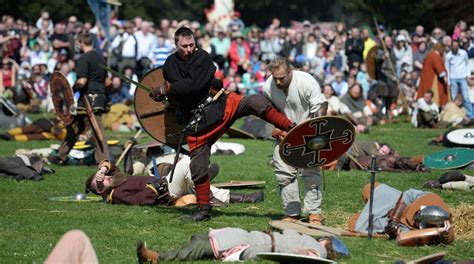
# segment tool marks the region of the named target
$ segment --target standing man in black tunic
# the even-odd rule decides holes
[[[214,74],[216,69],[210,56],[206,51],[196,47],[193,33],[189,28],[181,27],[175,32],[175,40],[177,52],[168,57],[163,67],[164,84],[154,88],[150,93],[150,97],[157,101],[163,100],[165,96],[176,104],[177,121],[185,125],[196,119],[193,113],[200,112],[203,121],[194,129],[186,134],[186,141],[189,147],[191,160],[190,167],[199,209],[185,220],[204,221],[211,219],[211,207],[209,202],[210,188],[210,178],[208,173],[210,150],[212,144],[229,129],[236,119],[249,115],[255,115],[272,124],[283,131],[287,131],[293,127],[294,123],[273,107],[270,101],[261,95],[242,96],[232,92],[216,98],[210,94],[210,88],[220,81],[214,81]],[[200,107],[208,110],[199,111]],[[212,104],[208,108],[210,100]]]
[[[92,140],[94,144],[95,152],[95,158],[97,165],[100,161],[109,159],[109,154],[108,147],[101,116],[105,112],[107,101],[105,90],[106,71],[98,66],[100,64],[105,65],[106,63],[104,59],[93,47],[92,39],[90,33],[81,33],[77,38],[77,44],[82,54],[76,63],[76,69],[77,79],[73,87],[74,92],[80,91],[81,95],[81,99],[78,103],[77,114],[71,124],[66,126],[67,134],[58,151],[58,156],[50,156],[50,162],[61,165],[64,165],[68,154],[82,133],[88,128],[93,126],[92,122],[96,123],[95,128],[92,134]],[[88,116],[84,100],[89,100],[93,112],[93,116]]]

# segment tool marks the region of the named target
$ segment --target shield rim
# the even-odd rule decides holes
[[[295,254],[289,253],[267,252],[257,253],[257,257],[267,260],[276,262],[287,261],[291,261],[294,263],[308,263],[308,261],[312,261],[314,263],[335,263],[337,262],[331,260],[322,258],[315,256],[310,256]],[[286,263],[290,263],[288,262],[283,262]]]
[[[163,144],[170,146],[174,148],[177,147],[178,143],[167,142],[166,140],[166,136],[165,135],[165,140],[160,139],[156,137],[155,136],[154,134],[149,132],[146,126],[144,126],[142,121],[138,114],[137,109],[137,105],[135,102],[136,95],[138,91],[141,88],[137,87],[134,94],[134,111],[137,119],[140,125],[145,132],[151,137],[155,140]],[[160,70],[161,70],[163,75],[163,72],[163,66],[155,68],[154,68],[146,72],[139,81],[141,83],[147,76],[155,71]],[[177,132],[177,133],[181,132],[181,130],[175,132]],[[183,145],[187,144],[183,141]],[[164,76],[163,76],[163,80],[164,80]]]
[[[52,92],[53,83],[53,79],[60,78],[58,79],[63,79],[64,83],[67,84],[68,89],[62,89],[62,90],[64,94],[66,90],[70,92],[70,98],[74,98],[74,93],[66,77],[62,72],[58,71],[54,71],[51,75],[50,80],[50,87],[49,89],[52,97],[54,93]],[[72,108],[74,108],[74,99],[72,103],[69,107],[69,114],[67,117],[63,115],[58,113],[57,108],[58,107],[54,104],[54,100],[52,100],[54,108],[56,114],[61,120],[65,125],[70,125],[73,121],[74,120],[72,112]]]
[[[459,148],[453,148],[445,149],[440,151],[434,152],[424,158],[423,163],[426,167],[433,169],[449,169],[460,168],[465,166],[473,162],[474,160],[473,158],[467,160],[460,165],[445,167],[438,167],[440,166],[433,167],[433,165],[430,165],[425,162],[427,161],[434,160],[434,156],[433,155],[439,154],[445,152],[450,152],[454,153],[457,150],[467,150],[467,152],[472,152],[474,155],[474,150],[470,148],[463,148],[457,147]]]
[[[296,168],[310,168],[312,167],[295,165],[290,162],[288,162],[287,158],[282,154],[283,150],[282,146],[285,144],[286,140],[291,134],[297,128],[315,120],[325,118],[334,119],[338,119],[342,120],[346,122],[351,125],[347,128],[350,129],[352,133],[352,140],[349,145],[349,146],[346,151],[342,153],[339,157],[343,155],[350,147],[354,142],[356,138],[356,134],[354,126],[346,119],[342,117],[336,116],[321,116],[323,117],[319,117],[311,119],[299,124],[288,132],[287,136],[280,142],[279,154],[281,159],[287,164]],[[337,159],[336,157],[335,159],[331,160],[326,160],[326,162],[322,164],[317,166],[312,166],[315,167],[320,167],[333,161]]]
[[[456,129],[451,131],[446,134],[446,138],[451,142],[449,143],[454,143],[454,144],[467,146],[474,147],[474,140],[473,138],[472,143],[468,142],[461,142],[455,138],[452,137],[458,136],[457,134],[465,133],[469,132],[474,134],[474,128],[459,128],[461,129]],[[466,132],[462,132],[462,130],[466,130]]]

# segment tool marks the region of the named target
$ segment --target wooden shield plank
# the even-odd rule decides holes
[[[347,120],[340,117],[330,116],[326,116],[309,120],[293,128],[283,140],[280,145],[280,156],[285,163],[297,168],[310,168],[324,165],[335,160],[345,153],[350,147],[354,141],[356,133],[353,125]]]
[[[65,125],[69,125],[73,122],[74,117],[72,113],[74,105],[74,100],[73,91],[68,82],[65,76],[59,71],[56,71],[52,73],[50,81],[50,89],[53,103],[55,111],[59,118],[63,121]]]
[[[376,80],[376,61],[375,57],[378,46],[373,46],[368,52],[365,60],[368,75],[372,80]]]
[[[137,87],[134,98],[135,112],[140,123],[143,128],[151,137],[160,142],[174,147],[178,145],[179,139],[179,134],[183,127],[176,122],[176,116],[175,109],[169,106],[169,102],[156,102],[151,98],[149,96],[149,92],[146,91]],[[148,87],[157,87],[165,83],[161,67],[148,71],[139,83],[141,83]]]
[[[268,222],[272,227],[279,230],[291,229],[303,234],[306,234],[312,236],[339,236],[342,234],[343,230],[331,227],[319,225],[313,225],[299,221],[295,220],[295,221],[276,220]]]
[[[241,129],[232,127],[225,132],[229,137],[230,138],[249,139],[256,139],[256,137],[252,134]]]
[[[266,183],[265,181],[231,181],[229,182],[219,183],[215,183],[211,184],[215,187],[220,188],[255,188],[264,187]]]

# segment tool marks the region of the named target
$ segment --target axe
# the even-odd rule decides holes
[[[119,158],[116,163],[117,168],[125,156],[134,144],[131,142],[129,142]],[[135,134],[133,138],[136,140],[138,138],[142,131],[142,129],[139,129],[136,134]]]

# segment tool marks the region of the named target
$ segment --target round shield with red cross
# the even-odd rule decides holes
[[[321,166],[337,159],[347,151],[355,140],[355,130],[353,125],[347,120],[340,117],[330,116],[326,116],[309,120],[293,128],[283,140],[280,145],[279,153],[284,162],[296,168],[311,168]]]

